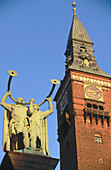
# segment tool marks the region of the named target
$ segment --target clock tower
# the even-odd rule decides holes
[[[69,35],[65,54],[66,58],[65,64],[66,70],[64,79],[62,81],[54,100],[56,101],[57,110],[58,118],[58,140],[60,144],[60,164],[61,170],[107,170],[111,169],[111,114],[111,76],[99,68],[96,61],[94,54],[93,48],[93,44],[88,34],[79,19],[76,13],[75,3],[73,0],[73,11],[74,11],[72,23]]]

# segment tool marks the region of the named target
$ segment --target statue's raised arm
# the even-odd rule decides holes
[[[49,109],[42,113],[44,114],[42,114],[43,118],[46,118],[53,113],[53,107],[51,99],[51,97],[49,97],[44,100],[48,101],[49,107]]]
[[[11,95],[11,91],[7,91],[5,95],[3,97],[0,104],[2,104],[0,105],[6,109],[11,112],[11,105],[6,103],[6,101],[9,95]]]

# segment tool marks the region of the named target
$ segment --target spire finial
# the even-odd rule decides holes
[[[74,13],[75,16],[76,14],[76,7],[75,9],[76,5],[76,2],[73,0],[72,4]]]

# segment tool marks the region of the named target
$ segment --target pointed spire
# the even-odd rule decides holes
[[[73,0],[72,4],[74,13],[75,16],[76,14],[76,7],[75,9],[76,5],[76,2]]]

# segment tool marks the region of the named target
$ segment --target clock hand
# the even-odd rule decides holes
[[[91,91],[93,90],[88,90],[89,94],[90,93],[96,94],[98,92]]]

